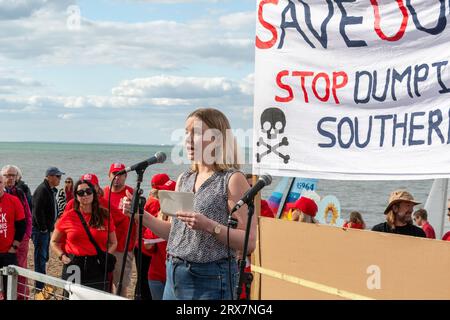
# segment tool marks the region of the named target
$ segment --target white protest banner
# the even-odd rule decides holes
[[[292,176],[325,179],[360,180],[428,179],[450,177],[450,64],[450,0],[259,0],[257,5],[256,52],[253,165],[254,174],[268,173],[277,176]]]

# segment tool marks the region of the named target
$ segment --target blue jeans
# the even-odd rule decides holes
[[[49,258],[49,252],[50,232],[43,233],[33,227],[32,234],[32,239],[34,246],[34,257],[35,271],[46,275],[46,264]],[[44,284],[40,282],[36,282],[36,288],[41,289],[43,288]]]
[[[148,283],[151,294],[152,300],[162,300],[165,286],[165,282],[154,280],[148,280]]]
[[[167,276],[165,288],[163,296],[163,300],[227,300],[232,299],[232,291],[234,297],[234,292],[237,282],[237,278],[238,270],[236,261],[232,258],[231,265],[231,289],[229,278],[228,260],[224,259],[208,263],[193,263],[169,256],[166,262],[166,270]]]

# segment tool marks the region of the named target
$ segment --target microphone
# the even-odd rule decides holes
[[[133,165],[115,173],[115,176],[127,173],[131,171],[135,171],[144,170],[149,166],[154,164],[161,163],[165,162],[166,158],[167,158],[165,153],[163,152],[157,152],[154,156],[147,159],[143,161]]]
[[[270,185],[272,181],[272,177],[269,175],[261,175],[258,180],[256,184],[245,193],[241,200],[238,201],[232,210],[231,213],[233,213],[243,206],[244,204],[248,204],[249,202],[253,200],[253,199],[260,190],[266,186]]]

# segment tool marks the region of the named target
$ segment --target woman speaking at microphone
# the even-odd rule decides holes
[[[144,225],[160,237],[168,240],[166,267],[167,278],[163,296],[163,300],[173,300],[208,299],[214,300],[233,299],[237,278],[236,252],[243,249],[247,219],[247,206],[245,205],[235,212],[234,216],[238,221],[237,229],[231,229],[229,238],[231,261],[228,261],[227,232],[227,222],[230,211],[243,196],[249,187],[244,174],[239,171],[235,141],[228,120],[222,112],[210,108],[196,110],[189,115],[185,123],[186,134],[185,145],[192,168],[180,175],[177,182],[176,191],[194,192],[194,212],[177,212],[177,218],[169,222],[162,221],[148,214],[144,214]],[[251,227],[248,250],[252,252],[256,245],[256,216],[254,216]],[[124,201],[124,210],[129,211],[131,194]],[[232,267],[229,273],[229,262]]]

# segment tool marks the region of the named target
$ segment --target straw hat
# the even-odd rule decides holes
[[[396,190],[391,193],[389,199],[389,203],[387,207],[384,212],[384,214],[387,214],[393,205],[402,202],[407,202],[412,203],[415,205],[420,204],[420,202],[415,201],[411,193],[408,192],[404,190]]]

